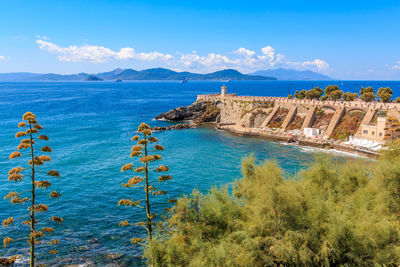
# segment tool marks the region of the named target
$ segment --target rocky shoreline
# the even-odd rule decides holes
[[[199,124],[189,123],[185,124],[177,124],[169,126],[158,126],[151,128],[154,131],[160,131],[175,130],[185,129],[196,128],[200,126]]]
[[[325,149],[334,149],[346,152],[350,152],[369,157],[375,157],[379,154],[372,151],[362,150],[352,147],[344,146],[339,143],[324,141],[320,139],[305,138],[297,137],[279,132],[261,130],[246,127],[242,127],[235,125],[226,125],[218,123],[221,112],[221,106],[211,101],[199,100],[186,107],[179,107],[158,115],[154,119],[159,120],[175,122],[188,122],[186,123],[180,123],[169,126],[153,127],[152,130],[157,131],[177,130],[182,129],[198,128],[205,123],[215,123],[217,129],[241,135],[252,136],[256,136],[272,140],[277,140],[302,146],[322,148]]]
[[[163,131],[175,129],[184,129],[195,128],[199,127],[202,123],[211,122],[215,122],[220,114],[220,109],[213,103],[209,101],[196,101],[196,102],[186,107],[184,106],[176,108],[164,113],[162,113],[155,117],[156,120],[170,121],[172,122],[185,121],[189,123],[181,123],[169,126],[157,127],[153,127],[152,130],[157,131]]]

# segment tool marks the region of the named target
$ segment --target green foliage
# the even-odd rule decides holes
[[[337,85],[328,85],[325,89],[325,95],[328,99],[333,100],[340,100],[338,99],[342,98],[343,93],[342,89],[341,91]]]
[[[374,100],[375,100],[376,96],[373,92],[366,92],[362,94],[362,96],[361,94],[359,98],[364,101],[366,102],[370,102]]]
[[[288,99],[292,99],[293,97],[292,93],[291,95],[290,93],[288,96]]]
[[[391,101],[391,99],[393,92],[391,88],[389,87],[387,87],[385,88],[382,87],[378,89],[377,95],[381,101],[386,103]]]
[[[330,94],[330,98],[335,101],[341,99],[343,95],[343,91],[341,90],[334,90],[336,91],[332,91]]]
[[[315,113],[316,116],[320,116],[325,114],[323,113],[325,113],[323,109],[319,108],[318,107]]]
[[[400,97],[397,97],[394,102],[396,103],[400,103]]]
[[[326,85],[325,91],[325,95],[329,96],[331,93],[332,92],[338,90],[340,90],[338,86],[336,85],[328,85],[327,87]]]
[[[295,98],[300,99],[305,99],[303,98],[310,99],[321,99],[319,98],[323,95],[323,91],[321,88],[317,87],[314,88],[307,91],[304,89],[300,91],[296,90],[295,95],[294,93]],[[293,96],[291,95],[290,95],[291,97]]]
[[[305,97],[308,99],[318,99],[322,96],[324,92],[321,88],[317,87],[316,87],[312,89],[311,89],[307,91],[306,90]]]
[[[214,189],[204,195],[195,192],[191,195],[178,200],[177,205],[173,210],[171,218],[167,221],[169,232],[158,232],[144,252],[151,266],[314,266],[397,265],[400,261],[400,226],[398,222],[400,217],[400,145],[386,151],[379,161],[339,162],[324,155],[316,155],[315,163],[292,179],[288,179],[274,161],[268,161],[261,165],[256,165],[252,157],[244,159],[242,166],[243,178],[235,183],[233,195],[229,194],[226,188]]]
[[[343,94],[343,100],[346,101],[353,101],[357,99],[358,95],[357,93],[355,93],[347,92]]]
[[[304,89],[300,91],[296,90],[294,97],[295,95],[295,98],[300,99],[304,99],[306,96],[306,90]]]
[[[365,93],[374,93],[374,89],[371,87],[366,87],[368,88],[361,87],[359,94],[359,95],[363,95]]]

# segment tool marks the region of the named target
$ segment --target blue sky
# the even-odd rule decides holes
[[[258,70],[278,67],[315,70],[339,79],[377,79],[400,80],[400,0],[393,0],[301,1],[286,0],[266,1],[212,1],[208,0],[196,1],[110,1],[98,0],[40,1],[0,0],[0,72],[43,72],[67,73],[88,72],[93,73],[111,70],[118,67],[140,69],[155,67],[165,67],[177,70],[185,70],[204,73],[226,68],[234,68],[246,73]]]

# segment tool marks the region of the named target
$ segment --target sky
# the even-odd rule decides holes
[[[336,79],[353,80],[400,80],[400,0],[338,0],[334,1],[322,0],[231,1],[207,0],[195,1],[167,0],[140,1],[118,0],[98,0],[94,1],[78,0],[37,1],[0,0],[0,73],[15,72],[56,73],[66,74],[83,72],[92,73],[108,71],[118,68],[132,68],[138,70],[156,67],[164,67],[179,71],[206,73],[227,68],[233,68],[245,73],[280,67],[302,70],[313,70],[330,76]]]

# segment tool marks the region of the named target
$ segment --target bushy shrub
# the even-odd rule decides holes
[[[398,144],[393,150],[387,150],[378,162],[339,162],[324,155],[316,155],[315,163],[292,179],[288,179],[275,161],[268,161],[261,165],[256,165],[253,157],[244,159],[242,166],[243,178],[236,182],[232,195],[226,188],[210,190],[206,195],[195,192],[191,195],[178,200],[177,206],[173,210],[171,218],[167,221],[169,232],[158,232],[145,251],[145,255],[152,266],[270,266],[283,265],[287,266],[372,265],[397,265],[400,260],[400,227],[398,222],[400,213],[400,148]]]

